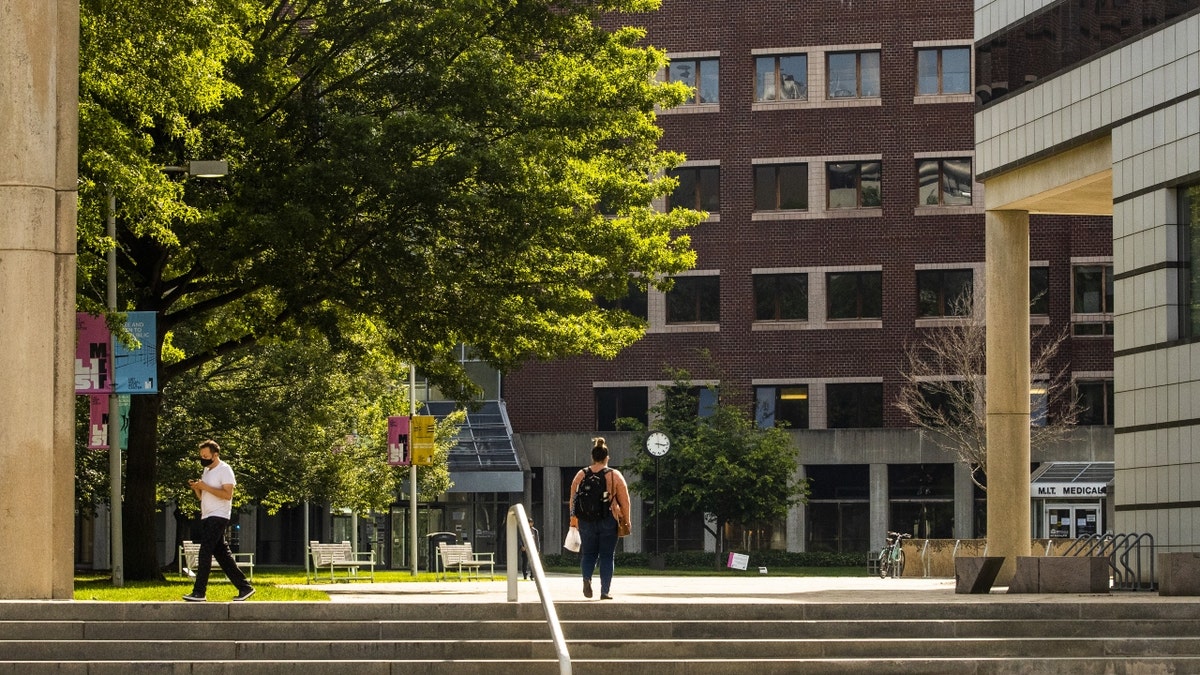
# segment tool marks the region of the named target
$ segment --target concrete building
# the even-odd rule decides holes
[[[969,538],[983,534],[985,502],[965,469],[910,425],[894,405],[903,383],[903,346],[958,320],[947,301],[963,288],[985,288],[985,208],[994,203],[980,176],[1037,153],[982,161],[974,134],[978,91],[991,87],[981,125],[1006,103],[996,83],[981,83],[971,2],[920,0],[870,3],[666,0],[658,12],[623,20],[647,28],[646,42],[667,51],[672,63],[662,77],[696,87],[689,103],[660,114],[664,148],[686,152],[687,160],[676,172],[681,186],[661,207],[682,204],[706,210],[710,218],[690,233],[699,258],[696,269],[680,276],[671,294],[652,292],[629,305],[647,317],[647,336],[613,361],[584,358],[530,364],[505,379],[503,393],[518,448],[530,467],[532,510],[547,541],[561,540],[570,478],[585,462],[592,435],[608,436],[618,466],[630,451],[627,435],[612,431],[615,416],[641,417],[656,402],[666,366],[688,369],[695,381],[754,400],[760,424],[788,420],[802,457],[797,470],[812,480],[813,498],[778,527],[756,534],[755,545],[792,550],[864,551],[878,548],[889,528],[937,538]],[[1046,333],[1072,332],[1059,358],[1087,398],[1087,427],[1036,457],[1028,456],[1029,386],[1016,386],[1012,429],[1024,430],[1026,456],[1010,473],[1022,487],[1024,532],[1072,536],[1112,528],[1103,476],[1085,499],[1029,499],[1031,471],[1070,461],[1079,471],[1065,479],[1052,471],[1045,479],[1057,487],[1112,463],[1113,309],[1105,289],[1113,278],[1112,226],[1108,210],[1038,209],[1028,220],[1027,247],[1016,257],[1023,285],[1007,297],[1020,320],[1027,374],[1030,324]],[[713,546],[696,520],[676,523],[659,543],[663,549]],[[989,153],[1027,148],[1015,124],[979,140]],[[652,550],[653,529],[636,530],[624,546]],[[994,290],[989,274],[989,331],[1008,322],[992,318]]]
[[[975,11],[978,110],[975,116],[977,179],[985,184],[990,295],[1020,293],[1013,281],[1024,277],[1026,229],[1038,214],[1112,214],[1112,295],[1115,407],[1114,531],[1152,534],[1159,551],[1191,551],[1200,543],[1200,395],[1200,353],[1197,349],[1196,296],[1197,269],[1194,263],[1196,186],[1200,184],[1200,3],[1195,0],[1086,3],[1015,0],[978,0]],[[1022,384],[1005,376],[1019,371],[1012,368],[989,380],[996,389],[1010,392],[1008,409],[989,410],[989,420],[996,418],[998,438],[1011,438],[988,463],[1017,467],[1028,461],[1010,418]],[[1014,320],[989,333],[989,348],[1014,358],[1026,328]],[[1012,514],[1022,506],[1015,469],[1002,492],[1011,498],[992,506]],[[1004,552],[1019,553],[1028,532],[1010,531]]]

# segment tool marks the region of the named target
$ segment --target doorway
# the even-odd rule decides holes
[[[1100,504],[1047,504],[1045,508],[1044,524],[1046,536],[1050,538],[1080,538],[1089,536],[1101,531]]]

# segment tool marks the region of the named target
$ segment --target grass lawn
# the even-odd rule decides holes
[[[176,602],[192,590],[192,580],[173,572],[164,573],[165,580],[161,582],[130,581],[120,588],[112,587],[111,576],[98,572],[76,573],[74,599],[79,600],[137,602]],[[282,588],[291,585],[305,585],[306,577],[303,568],[256,568],[253,582],[256,592],[251,601],[292,601],[321,602],[330,600],[328,594],[321,589],[325,584],[311,584],[305,589]],[[757,568],[746,570],[700,568],[655,570],[646,568],[618,566],[617,574],[629,576],[708,576],[728,577],[759,576]],[[776,576],[866,576],[866,569],[859,567],[795,567],[769,569],[769,574]],[[433,573],[423,572],[414,577],[409,570],[380,570],[375,573],[375,583],[429,582],[438,580]],[[231,600],[237,592],[218,569],[214,568],[208,588],[208,601],[222,602]],[[546,567],[545,572],[571,575],[579,573],[579,567]],[[493,579],[504,580],[503,573]]]

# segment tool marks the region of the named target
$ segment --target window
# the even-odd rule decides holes
[[[882,318],[882,272],[844,272],[842,273],[829,273],[826,278],[828,299],[828,311],[827,315],[829,319],[849,319]]]
[[[918,391],[928,409],[922,412],[922,423],[932,426],[955,425],[964,424],[974,416],[974,405],[973,396],[967,382],[959,379],[922,383],[918,384]]]
[[[1073,268],[1073,334],[1083,336],[1112,335],[1113,325],[1112,319],[1113,291],[1112,265],[1078,265]]]
[[[756,101],[807,100],[807,54],[792,55],[764,56],[755,58],[756,72]]]
[[[668,71],[668,81],[675,82],[682,82],[693,89],[692,95],[686,100],[685,104],[718,104],[719,66],[719,59],[672,59]]]
[[[827,427],[831,429],[844,428],[870,428],[883,426],[883,383],[850,383],[848,384],[826,384],[827,408]]]
[[[756,313],[755,320],[762,321],[808,320],[808,286],[806,274],[759,274],[753,276],[753,283]]]
[[[867,162],[834,162],[827,164],[828,207],[832,209],[839,208],[881,207],[881,161],[869,161]]]
[[[768,428],[776,426],[785,426],[795,429],[807,429],[809,425],[808,385],[796,384],[797,385],[763,386],[755,387],[756,409],[756,420],[759,428]]]
[[[687,276],[675,277],[672,289],[666,294],[667,314],[667,323],[683,323],[718,322],[720,317],[719,312],[720,277],[715,275]]]
[[[972,204],[972,167],[970,158],[919,160],[917,164],[918,206],[952,206]]]
[[[1030,390],[1030,423],[1032,427],[1045,427],[1049,418],[1049,408],[1048,383],[1043,380],[1034,380]]]
[[[699,418],[711,417],[716,411],[719,400],[719,392],[716,386],[694,386],[689,388],[673,387],[666,392],[669,404],[678,405],[682,404]]]
[[[876,51],[863,52],[835,53],[828,54],[828,99],[844,98],[880,97],[880,54]]]
[[[1109,380],[1075,382],[1079,395],[1080,412],[1076,423],[1081,426],[1112,426],[1114,422],[1113,412],[1114,404],[1113,381]]]
[[[754,169],[755,209],[759,211],[790,210],[808,210],[808,164],[782,164],[780,165],[758,165]]]
[[[632,280],[628,285],[626,296],[613,300],[598,298],[597,303],[602,309],[621,309],[644,320],[648,319],[647,302],[647,291],[638,287]]]
[[[1179,337],[1184,338],[1200,335],[1200,265],[1194,264],[1200,252],[1200,243],[1197,239],[1200,234],[1200,230],[1196,226],[1200,220],[1200,185],[1180,186],[1177,191],[1177,216],[1179,223],[1179,252],[1181,267],[1179,274]]]
[[[925,270],[916,272],[918,317],[930,317],[967,316],[973,305],[972,299],[973,271],[968,268],[958,270]]]
[[[620,418],[635,418],[643,425],[647,424],[648,396],[647,387],[607,387],[594,389],[596,416],[596,431],[613,431],[617,430],[616,420]]]
[[[1029,284],[1030,292],[1030,314],[1043,316],[1049,314],[1049,267],[1031,267]]]
[[[718,213],[720,209],[720,168],[715,166],[707,167],[685,167],[672,170],[670,175],[679,181],[669,200],[668,210],[678,207]]]
[[[971,49],[967,47],[924,49],[917,50],[917,95],[962,94],[971,92],[970,75]]]

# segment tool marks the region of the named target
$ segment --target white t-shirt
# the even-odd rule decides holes
[[[211,516],[215,516],[227,519],[231,519],[232,504],[231,500],[222,499],[208,491],[202,491],[200,495],[201,507],[201,518],[207,518]],[[233,470],[227,463],[220,461],[214,465],[204,469],[201,480],[210,487],[219,488],[225,485],[237,485]]]

